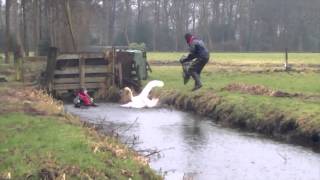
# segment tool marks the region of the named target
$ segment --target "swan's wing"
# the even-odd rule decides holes
[[[121,107],[134,108],[142,108],[146,106],[146,104],[140,97],[139,99],[136,95],[136,97],[133,97],[131,102],[121,105],[120,105]]]
[[[146,106],[150,108],[153,107],[155,107],[158,103],[159,99],[155,98],[154,98],[150,100],[149,98],[147,102],[146,100]]]
[[[130,102],[125,104],[119,105],[122,107],[132,107],[132,102]]]
[[[147,98],[149,94],[152,89],[152,88],[156,87],[160,87],[164,86],[164,82],[159,80],[155,80],[148,82],[148,84],[147,84],[139,95],[139,96],[143,98]]]

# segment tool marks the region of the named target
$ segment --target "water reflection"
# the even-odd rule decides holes
[[[193,120],[192,117],[185,115],[183,118],[183,125],[181,126],[182,130],[181,138],[182,136],[184,142],[186,143],[185,147],[193,152],[198,151],[206,147],[208,139],[205,127],[203,125],[200,120],[198,121]]]

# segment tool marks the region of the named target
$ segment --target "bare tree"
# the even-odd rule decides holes
[[[77,51],[77,46],[76,42],[75,37],[73,26],[71,18],[71,11],[70,7],[69,0],[65,0],[65,5],[64,3],[65,9],[65,13],[67,18],[68,28],[71,36],[73,48],[74,51]]]
[[[197,8],[196,3],[197,5],[196,0],[193,0],[192,3],[192,16],[191,14],[192,18],[191,16],[192,20],[192,32],[195,33],[196,23],[196,6]]]
[[[114,41],[114,28],[116,20],[116,0],[108,0],[110,1],[109,12],[108,28],[108,32],[109,38],[108,39],[111,45],[113,45]]]
[[[160,0],[154,0],[154,18],[153,35],[153,49],[154,51],[157,50],[157,38],[160,25]]]
[[[182,43],[182,37],[185,31],[183,30],[184,28],[183,24],[184,20],[183,19],[183,15],[185,0],[173,0],[173,5],[174,11],[173,18],[175,26],[175,50],[177,51],[181,50],[183,46]]]
[[[39,4],[39,0],[33,0],[33,42],[34,50],[34,54],[37,55],[39,54],[39,50],[38,45],[39,47],[40,33],[40,15]]]
[[[3,26],[2,12],[2,1],[0,1],[0,28],[4,27]]]
[[[6,30],[5,35],[6,33],[5,38],[6,39],[5,42],[6,42],[5,47],[5,63],[9,63],[9,53],[11,41],[10,30],[10,14],[11,4],[11,0],[6,0],[6,9],[5,7],[6,11],[5,13],[6,19],[5,17],[6,21]]]
[[[116,0],[103,0],[103,13],[105,16],[106,21],[105,22],[105,29],[103,32],[104,35],[103,35],[105,43],[106,44],[112,45],[113,44],[114,28],[115,21],[116,17]]]
[[[28,38],[27,34],[28,36],[27,19],[27,15],[26,11],[27,11],[26,5],[27,1],[26,3],[27,0],[21,0],[21,6],[22,18],[22,22],[21,24],[23,25],[22,29],[23,33],[23,45],[26,56],[29,56],[29,51]]]
[[[143,4],[143,0],[137,0],[137,23],[138,25],[142,24],[143,14],[144,5]]]
[[[174,49],[178,51],[185,50],[185,44],[183,38],[185,32],[190,31],[204,38],[210,49],[238,51],[266,50],[273,51],[282,49],[286,43],[289,50],[314,51],[320,49],[320,18],[320,0],[307,0],[303,1],[295,0],[189,0],[71,0],[19,0],[19,16],[15,19],[12,13],[14,13],[13,6],[16,0],[6,0],[6,22],[0,22],[5,31],[5,41],[6,63],[9,58],[9,53],[15,43],[11,39],[16,39],[14,22],[20,22],[19,27],[22,33],[21,40],[26,53],[29,51],[29,43],[34,51],[38,55],[38,47],[44,45],[47,40],[51,46],[56,46],[62,51],[71,51],[75,46],[99,45],[103,44],[114,45],[127,45],[133,41],[144,42],[150,50],[170,50]],[[65,4],[69,1],[70,6],[67,11]],[[68,15],[68,10],[72,16]],[[133,19],[137,23],[132,23]]]
[[[208,8],[209,6],[209,1],[207,0],[203,0],[201,1],[200,12],[201,10],[200,17],[200,23],[199,27],[201,32],[202,30],[202,34],[205,34],[207,38],[206,38],[208,41],[208,48],[211,50],[213,46],[212,39],[211,35],[209,31],[209,20],[208,22],[209,16]]]
[[[128,32],[128,28],[129,20],[131,13],[131,9],[130,0],[125,0],[125,10],[124,25],[124,34],[126,41],[127,45],[131,44],[130,43],[129,35]]]

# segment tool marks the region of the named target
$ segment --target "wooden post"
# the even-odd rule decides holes
[[[122,63],[117,63],[118,68],[119,82],[119,87],[122,88],[123,86],[123,76]]]
[[[116,48],[113,47],[112,50],[112,86],[116,85],[115,84],[115,68],[116,54]]]
[[[284,66],[286,71],[289,69],[288,64],[288,48],[285,48],[285,62]]]
[[[81,88],[85,88],[85,56],[84,54],[80,54],[79,59],[79,64],[80,80],[80,86]]]
[[[48,52],[47,59],[46,76],[46,86],[48,91],[51,92],[53,89],[53,85],[54,73],[56,65],[56,61],[58,53],[58,49],[54,47],[50,47]]]
[[[110,73],[111,71],[110,66],[110,62],[107,61],[110,61],[111,55],[109,50],[106,50],[104,53],[104,61],[105,59],[107,66],[106,64],[107,73]],[[104,89],[105,87],[104,91],[105,95],[106,95],[108,87],[109,87],[111,83],[110,76],[108,75],[107,74],[105,78],[106,78],[104,85],[105,83]]]
[[[108,50],[107,55],[107,59],[105,60],[108,60],[107,66],[107,70],[108,74],[106,78],[107,78],[107,84],[108,88],[112,86],[112,81],[113,81],[112,77],[113,77],[112,71],[113,73],[112,68],[113,51],[112,50]]]

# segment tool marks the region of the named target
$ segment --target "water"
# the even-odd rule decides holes
[[[86,109],[77,109],[70,105],[66,106],[66,110],[94,123],[104,123],[106,131],[111,130],[124,134],[123,141],[131,141],[130,137],[138,137],[139,144],[135,146],[135,150],[155,149],[160,150],[160,158],[155,157],[151,158],[150,166],[157,171],[166,172],[165,179],[181,179],[188,177],[193,179],[206,180],[218,179],[219,180],[230,180],[234,179],[241,180],[279,180],[320,180],[320,155],[308,149],[298,146],[289,145],[266,139],[255,134],[239,132],[235,130],[221,127],[209,120],[192,114],[178,111],[161,108],[153,109],[128,109],[119,107],[117,104],[101,104],[99,107]]]

